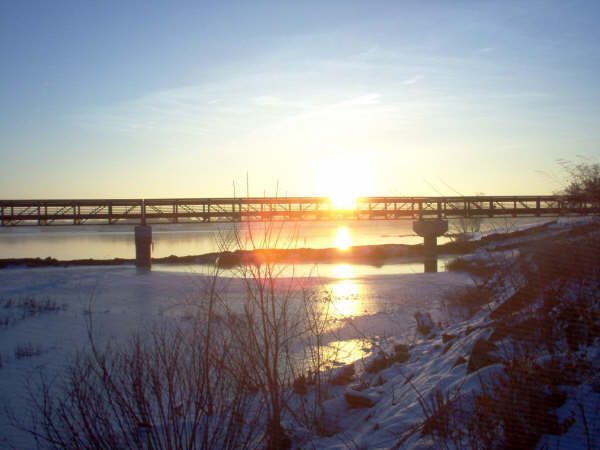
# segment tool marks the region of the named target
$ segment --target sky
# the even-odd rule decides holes
[[[599,160],[600,149],[600,1],[301,1],[101,1],[4,1],[0,5],[0,198],[142,198],[259,195],[402,195],[549,194],[559,190],[565,178],[558,161]]]

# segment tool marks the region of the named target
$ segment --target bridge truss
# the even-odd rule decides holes
[[[26,200],[0,200],[0,221],[2,226],[35,225],[62,225],[164,223],[266,221],[365,220],[395,220],[399,219],[479,217],[484,218],[505,217],[586,215],[600,214],[600,203],[591,201],[565,196],[467,196],[463,197],[366,197],[357,199],[354,209],[341,210],[334,207],[328,197],[293,197],[138,199]]]

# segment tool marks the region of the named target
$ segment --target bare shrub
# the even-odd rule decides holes
[[[600,334],[600,320],[595,312],[598,306],[598,285],[600,278],[600,234],[592,231],[584,235],[552,242],[539,242],[524,250],[511,269],[519,274],[513,278],[514,293],[510,296],[492,312],[491,317],[496,320],[496,337],[511,336],[520,345],[534,349],[542,343],[551,354],[558,351],[575,350],[581,346],[590,345],[593,339]]]
[[[495,272],[496,268],[489,259],[479,258],[472,258],[458,257],[446,263],[446,269],[450,271],[459,271],[466,272],[475,277],[488,278]]]
[[[493,290],[485,286],[470,285],[458,288],[454,290],[447,292],[444,297],[445,304],[449,311],[455,311],[464,316],[471,317],[484,306],[489,304],[494,298],[494,294]]]
[[[153,329],[149,339],[136,335],[123,347],[111,347],[82,354],[68,369],[65,382],[55,386],[43,377],[37,388],[30,391],[35,412],[32,419],[33,427],[28,429],[40,443],[51,448],[72,449],[152,448],[159,449],[184,448],[250,448],[255,446],[260,433],[260,405],[255,404],[236,378],[224,371],[224,362],[229,357],[230,347],[221,341],[218,350],[215,346],[206,347],[199,330],[183,330],[175,328]]]
[[[328,345],[334,334],[331,328],[331,322],[334,315],[331,293],[313,290],[304,290],[302,301],[303,306],[300,345],[302,346],[301,363],[290,367],[294,373],[300,372],[296,379],[304,380],[307,387],[311,386],[313,395],[312,401],[302,401],[295,407],[289,408],[290,414],[296,418],[302,426],[312,430],[321,435],[326,435],[331,433],[324,425],[322,404],[329,398],[328,383],[335,379],[339,382],[345,377],[340,375],[340,370],[330,370],[336,361],[338,354],[337,348]]]
[[[504,372],[494,380],[487,383],[482,392],[476,398],[475,403],[474,420],[469,427],[479,440],[492,446],[488,448],[533,448],[543,434],[561,434],[571,424],[567,421],[561,423],[553,411],[564,403],[566,397],[554,383],[545,367],[529,357],[514,357],[504,362]]]
[[[600,319],[597,313],[600,297],[598,297],[600,236],[592,226],[585,234],[565,237],[555,241],[544,240],[525,247],[510,269],[513,273],[508,280],[508,270],[501,274],[500,283],[505,282],[513,291],[490,316],[494,321],[494,332],[490,340],[510,343],[503,362],[504,370],[500,375],[482,383],[482,392],[476,396],[473,418],[468,427],[470,439],[481,444],[479,448],[527,448],[535,446],[542,435],[561,434],[572,425],[575,418],[560,421],[553,411],[564,403],[566,395],[560,386],[577,385],[592,377],[594,372],[582,349],[592,345],[600,334]]]
[[[600,204],[600,164],[592,162],[588,160],[583,160],[578,163],[574,163],[569,161],[560,161],[561,165],[568,175],[568,183],[564,190],[565,194],[572,197],[575,200],[581,200],[591,202],[596,205]]]
[[[450,226],[452,234],[460,236],[463,235],[467,235],[479,232],[481,231],[481,227],[483,223],[483,217],[460,217],[455,219],[450,222]]]
[[[241,302],[231,300],[219,290],[217,281],[222,272],[219,264],[207,278],[203,293],[186,304],[194,313],[186,312],[186,323],[153,329],[149,335],[135,335],[124,345],[99,348],[94,338],[93,315],[87,313],[90,349],[68,367],[66,380],[58,385],[44,378],[31,388],[32,420],[17,423],[44,445],[53,448],[252,448],[285,449],[292,444],[282,422],[294,420],[319,433],[323,413],[321,405],[328,397],[325,387],[323,369],[332,366],[334,354],[324,349],[330,337],[331,301],[326,295],[305,289],[293,278],[281,277],[282,267],[261,258],[250,258],[229,268],[244,290]],[[265,222],[260,236],[249,228],[244,234],[238,226],[230,233],[220,237],[221,250],[271,248],[283,243],[282,229]],[[298,389],[301,378],[308,400],[299,408],[294,386]]]
[[[435,389],[430,395],[428,399],[418,396],[418,400],[422,411],[425,418],[422,423],[421,428],[422,435],[432,435],[435,441],[447,443],[448,441],[460,444],[462,440],[462,423],[456,422],[461,418],[460,397],[461,399],[460,390],[456,390],[452,392],[444,392],[439,389]],[[445,448],[448,445],[444,444]]]
[[[219,313],[226,317],[226,328],[236,350],[229,362],[235,372],[247,379],[249,387],[263,399],[268,417],[265,441],[266,448],[277,449],[288,448],[291,444],[286,431],[281,424],[285,415],[299,421],[302,425],[319,432],[322,413],[321,405],[327,398],[323,381],[323,371],[332,361],[331,352],[326,351],[326,338],[330,333],[331,311],[331,300],[327,295],[312,289],[305,289],[300,282],[293,277],[282,277],[283,267],[268,260],[268,249],[284,245],[290,246],[294,244],[294,236],[284,236],[283,224],[264,222],[258,231],[247,224],[245,229],[236,228],[229,234],[220,238],[220,251],[229,251],[233,249],[260,250],[261,257],[255,257],[231,269],[244,286],[244,297],[242,307],[238,308],[225,301],[218,302]],[[301,404],[293,403],[294,388],[299,395],[308,390],[309,385],[313,390],[312,400]]]

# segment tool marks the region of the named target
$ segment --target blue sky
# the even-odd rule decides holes
[[[526,2],[411,1],[227,2],[65,2],[0,2],[0,198],[229,196],[246,192],[246,175],[252,195],[329,195],[335,187],[366,195],[507,194],[550,193],[561,187],[558,159],[600,158],[600,3],[594,1]]]

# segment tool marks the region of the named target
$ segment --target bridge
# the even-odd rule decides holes
[[[424,238],[425,271],[437,271],[437,238],[448,231],[448,219],[458,218],[533,217],[600,214],[600,203],[596,200],[567,196],[547,195],[543,196],[472,196],[450,197],[365,197],[357,199],[353,208],[345,209],[337,208],[328,197],[263,197],[213,198],[62,200],[0,200],[0,226],[50,226],[55,225],[128,224],[135,225],[136,265],[142,267],[151,267],[152,232],[151,224],[172,223],[243,222],[349,220],[389,220],[412,219],[414,232]]]
[[[504,217],[587,215],[600,213],[600,205],[596,202],[564,196],[549,195],[545,196],[478,196],[456,197],[366,197],[357,199],[353,209],[337,209],[328,197],[259,197],[225,198],[127,199],[33,200],[0,200],[0,222],[2,226],[14,226],[31,225],[44,226],[57,225],[170,223],[203,222],[284,221],[343,220],[382,220],[477,217],[485,218]]]

